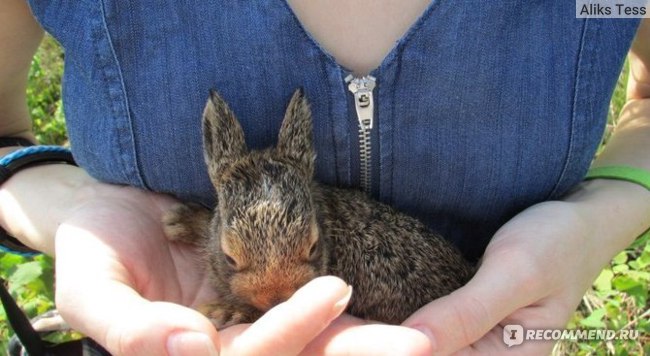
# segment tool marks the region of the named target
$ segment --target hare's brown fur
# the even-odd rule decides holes
[[[423,305],[460,287],[472,276],[474,269],[450,243],[430,231],[420,222],[368,197],[363,192],[335,188],[319,184],[312,180],[315,156],[312,140],[312,124],[308,104],[301,91],[297,91],[290,101],[281,129],[276,147],[258,151],[248,151],[240,125],[232,112],[215,91],[211,93],[203,116],[204,154],[210,176],[217,192],[218,203],[211,217],[202,207],[181,205],[165,218],[166,231],[170,238],[197,244],[204,255],[220,298],[217,302],[205,306],[202,311],[212,319],[218,327],[256,320],[262,313],[290,296],[295,290],[317,276],[329,274],[338,276],[354,287],[347,311],[355,316],[395,324],[401,322]]]

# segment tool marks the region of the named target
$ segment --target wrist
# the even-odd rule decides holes
[[[0,136],[0,158],[1,158],[19,149],[35,145],[37,141],[34,136],[31,132],[24,132],[11,136]]]
[[[14,236],[29,247],[50,254],[54,252],[54,235],[58,226],[71,212],[77,206],[92,195],[94,180],[83,170],[74,166],[62,164],[55,164],[31,167],[17,172],[0,187],[0,224],[10,235]]]
[[[650,191],[642,186],[634,183],[619,180],[601,179],[596,179],[582,182],[574,190],[564,197],[563,201],[570,203],[585,222],[591,229],[593,239],[597,239],[598,243],[589,245],[595,246],[595,253],[602,253],[607,260],[620,251],[624,249],[640,235],[650,227]]]

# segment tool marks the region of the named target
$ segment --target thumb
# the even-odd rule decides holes
[[[299,353],[315,338],[337,317],[343,312],[352,295],[352,288],[339,278],[331,276],[324,276],[312,280],[295,292],[291,298],[284,302],[279,304],[270,310],[254,323],[250,325],[240,325],[225,329],[221,331],[223,350],[230,355],[295,355]]]
[[[57,255],[56,262],[57,286],[56,291],[57,307],[63,317],[71,327],[92,338],[114,355],[217,355],[218,336],[214,327],[207,318],[193,310],[176,304],[164,302],[151,302],[141,297],[132,287],[128,277],[128,271],[98,245],[98,241],[84,234],[68,231],[57,236],[56,251]],[[63,241],[70,238],[74,241]]]
[[[449,354],[468,346],[480,339],[515,310],[528,305],[536,300],[534,296],[538,294],[537,288],[538,284],[527,277],[525,268],[518,268],[513,271],[512,266],[522,266],[507,256],[486,256],[484,261],[474,277],[465,286],[446,296],[440,298],[426,305],[405,321],[402,325],[420,330],[429,338],[436,354]]]

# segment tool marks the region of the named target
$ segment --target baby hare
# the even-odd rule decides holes
[[[163,218],[168,239],[194,244],[200,251],[220,299],[200,310],[219,328],[241,323],[253,322],[273,306],[289,298],[296,290],[315,277],[325,275],[336,275],[352,286],[354,291],[346,311],[355,316],[398,325],[420,307],[463,286],[474,273],[474,269],[449,242],[429,230],[420,222],[368,197],[363,192],[326,186],[313,181],[315,155],[312,139],[312,125],[310,109],[302,91],[298,89],[292,97],[283,120],[276,147],[250,152],[245,143],[243,131],[234,114],[218,94],[212,90],[203,115],[204,156],[211,180],[217,192],[218,202],[213,212],[192,204],[179,205]]]

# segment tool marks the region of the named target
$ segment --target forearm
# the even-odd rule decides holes
[[[593,249],[594,263],[605,263],[615,254],[626,247],[638,236],[650,227],[650,190],[634,183],[608,179],[596,179],[581,183],[578,188],[565,197],[565,201],[573,203],[593,233],[589,244]],[[630,100],[622,111],[618,126],[606,147],[593,164],[594,167],[617,165],[625,165],[644,169],[650,172],[650,99]]]
[[[27,81],[31,60],[43,36],[43,31],[35,20],[31,13],[25,0],[2,0],[0,4],[0,136],[18,136],[30,138],[29,133],[31,126],[28,109],[26,103],[26,96]]]

